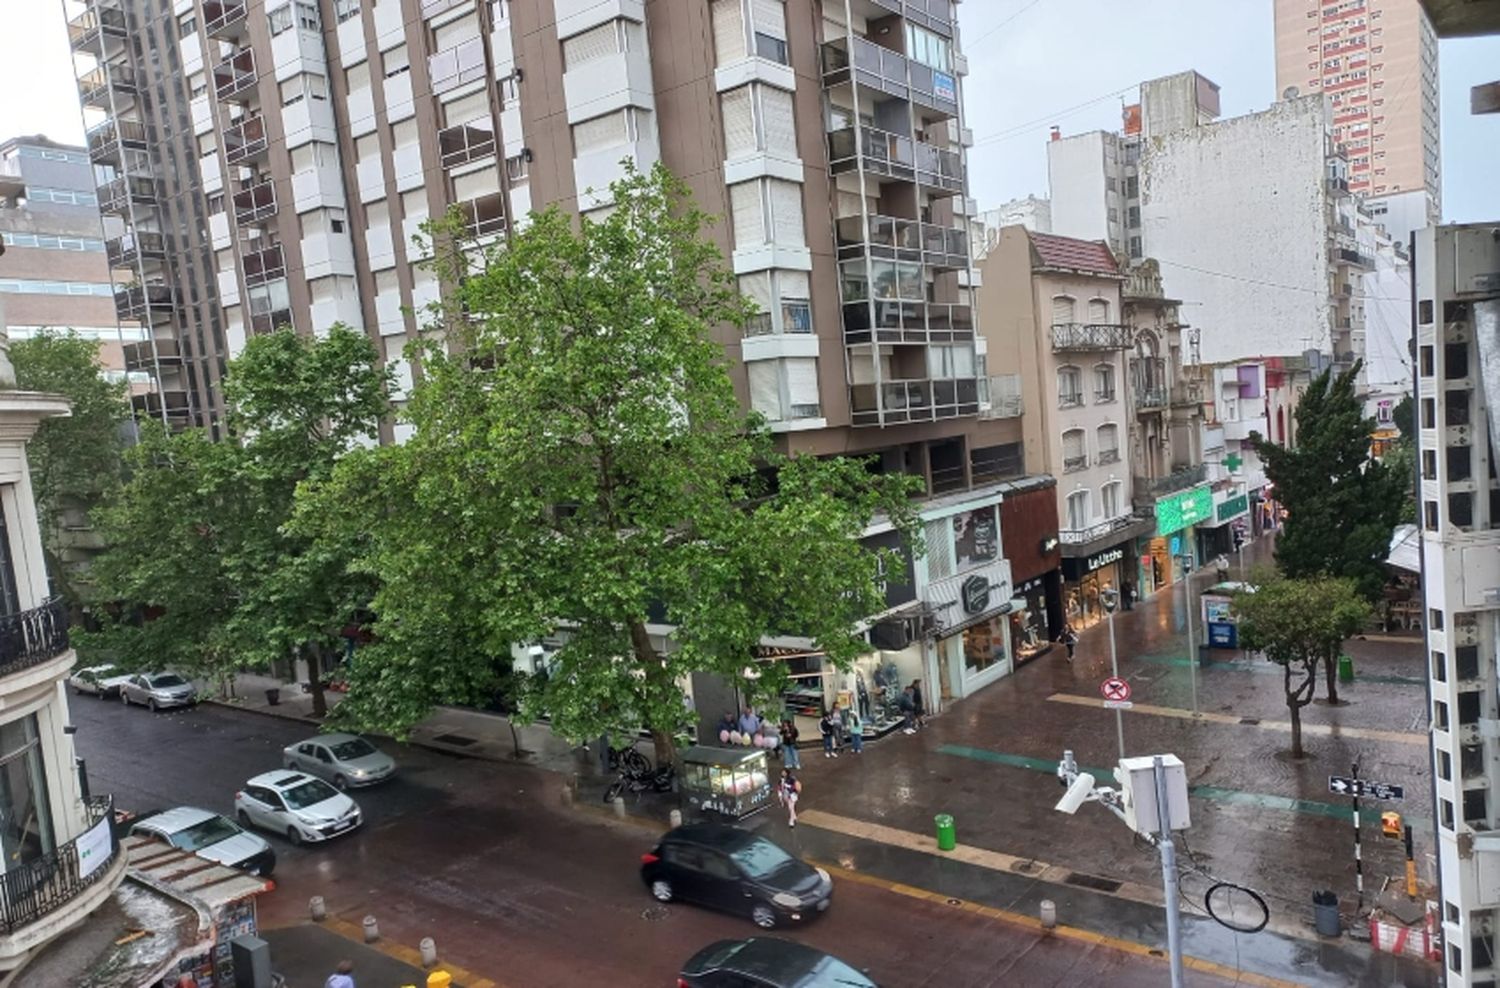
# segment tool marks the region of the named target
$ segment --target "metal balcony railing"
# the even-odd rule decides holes
[[[1161,387],[1140,387],[1135,390],[1135,404],[1138,411],[1153,411],[1167,407],[1169,402],[1168,389]]]
[[[127,33],[126,17],[122,9],[93,5],[67,22],[70,42],[75,51],[84,49],[102,52],[102,42],[105,35],[123,39]]]
[[[28,669],[57,657],[70,649],[68,604],[60,597],[55,597],[32,609],[15,614],[0,616],[0,676],[7,676]]]
[[[135,71],[130,65],[121,64],[117,65],[100,65],[79,77],[78,86],[81,103],[106,109],[114,98],[134,95],[137,88]]]
[[[479,120],[446,128],[438,132],[440,163],[443,168],[453,168],[495,154],[497,145],[495,134],[488,120]]]
[[[241,265],[247,288],[262,285],[272,281],[286,277],[286,267],[283,249],[279,243],[260,250],[244,252],[241,257]]]
[[[175,297],[171,287],[164,284],[154,284],[144,285],[134,284],[117,286],[115,290],[115,301],[117,313],[121,318],[132,319],[141,319],[153,311],[170,311],[175,305]]]
[[[1083,392],[1060,392],[1058,402],[1060,408],[1069,408],[1080,407],[1084,405],[1085,401]]]
[[[123,359],[126,367],[133,370],[150,369],[157,364],[181,364],[181,354],[177,341],[168,339],[138,341],[122,345]]]
[[[240,224],[253,224],[275,214],[277,205],[274,182],[267,180],[242,189],[234,194],[233,200],[236,222]]]
[[[71,902],[108,874],[119,853],[119,841],[111,828],[108,857],[103,865],[93,865],[88,875],[83,874],[79,845],[82,835],[33,860],[7,863],[6,871],[0,875],[0,931],[10,934],[40,920]],[[113,820],[113,803],[111,797],[95,797],[87,803],[86,824],[91,827],[104,820]]]
[[[1146,495],[1153,499],[1187,489],[1206,482],[1208,478],[1208,465],[1198,464],[1193,466],[1177,470],[1164,477],[1152,478],[1138,476],[1133,479],[1133,486],[1137,495]]]
[[[888,382],[880,385],[871,384],[851,385],[850,392],[853,425],[860,426],[936,420],[979,414],[978,381],[974,377],[942,380],[917,379]]]
[[[1128,527],[1137,520],[1131,515],[1124,515],[1119,517],[1084,528],[1068,528],[1060,530],[1058,538],[1061,543],[1069,545],[1077,545],[1086,544],[1107,536],[1120,529]]]
[[[483,78],[486,74],[483,39],[472,38],[457,45],[429,56],[428,65],[432,91],[435,95]]]
[[[1095,399],[1096,403],[1101,403],[1112,402],[1116,400],[1116,392],[1114,388],[1096,390],[1095,395]]]
[[[1065,456],[1063,460],[1064,473],[1068,473],[1086,469],[1089,462],[1086,454],[1072,456]]]
[[[242,120],[241,122],[225,130],[223,136],[223,145],[226,163],[233,164],[252,160],[268,151],[267,133],[263,117],[257,114]]]
[[[92,161],[122,163],[123,148],[144,149],[148,146],[149,134],[144,124],[138,121],[110,119],[88,131],[86,141]]]
[[[125,233],[106,242],[106,254],[110,264],[118,266],[128,265],[141,258],[164,258],[166,254],[165,240],[161,234],[150,232]]]
[[[180,421],[188,419],[191,414],[190,401],[185,391],[176,388],[159,391],[155,391],[132,395],[132,401],[136,408],[146,414]]]
[[[1099,451],[1096,462],[1101,465],[1106,464],[1120,462],[1120,453],[1117,447],[1114,449],[1103,449]]]
[[[254,93],[258,77],[253,49],[247,48],[238,51],[214,67],[212,75],[216,98],[221,101],[233,100],[240,96]]]
[[[1127,349],[1132,345],[1130,327],[1118,324],[1066,323],[1051,325],[1051,339],[1053,351],[1087,351]]]
[[[247,6],[244,0],[204,0],[202,5],[204,29],[210,37],[230,39],[242,38],[247,32]]]
[[[505,193],[493,193],[460,203],[456,207],[460,213],[466,230],[471,236],[480,237],[505,233],[507,225]]]
[[[421,14],[424,19],[429,18],[461,6],[473,7],[476,0],[422,0],[421,7]]]
[[[97,188],[100,210],[107,212],[124,212],[131,203],[148,204],[156,202],[156,193],[154,183],[148,178],[137,176],[120,176]]]

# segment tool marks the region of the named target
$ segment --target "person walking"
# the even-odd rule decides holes
[[[819,728],[822,739],[825,758],[838,758],[838,737],[833,712],[826,709],[819,720]]]
[[[1229,563],[1226,556],[1221,552],[1215,560],[1218,581],[1222,583],[1227,581],[1229,577]]]
[[[1069,623],[1065,623],[1064,627],[1059,639],[1065,646],[1066,650],[1066,660],[1071,663],[1074,657],[1075,649],[1079,639],[1077,632]]]
[[[851,709],[848,713],[846,719],[846,725],[853,753],[860,754],[863,750],[863,722],[857,710]]]
[[[917,728],[925,727],[925,713],[926,713],[920,680],[914,679],[911,685],[913,704],[914,723]]]
[[[324,988],[357,988],[352,974],[354,967],[353,962],[347,959],[339,962],[335,972],[326,979]]]
[[[914,712],[915,706],[912,694],[912,688],[908,686],[903,688],[902,692],[898,700],[898,708],[901,712],[903,717],[903,733],[909,735],[915,733],[915,719]]]
[[[1127,612],[1131,610],[1135,595],[1135,588],[1131,582],[1127,580],[1122,583],[1121,594],[1122,609]]]
[[[781,803],[788,811],[788,822],[790,827],[795,827],[796,821],[796,808],[802,787],[800,781],[796,779],[790,768],[784,767],[778,787],[778,798]]]
[[[780,733],[784,764],[787,769],[801,769],[800,754],[797,744],[800,734],[792,720],[788,718],[781,721]]]

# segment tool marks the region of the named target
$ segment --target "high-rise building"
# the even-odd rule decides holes
[[[151,319],[161,372],[183,421],[211,422],[219,412],[218,367],[252,334],[285,324],[316,333],[341,320],[372,335],[405,389],[412,376],[401,355],[421,312],[441,291],[411,238],[425,221],[457,206],[478,238],[505,238],[532,208],[554,203],[579,213],[610,209],[607,190],[626,157],[645,168],[660,160],[688,182],[704,210],[727,218],[712,233],[763,316],[743,334],[723,334],[737,388],[789,448],[814,452],[879,452],[890,467],[924,476],[934,491],[972,486],[1019,444],[1019,424],[988,409],[983,339],[975,331],[961,80],[966,71],[951,0],[663,0],[651,4],[573,0],[196,0],[190,5],[162,0],[67,0],[80,67],[94,161],[111,166],[104,207],[124,211],[128,226],[162,250],[132,255],[131,287],[121,284],[120,312]]]
[[[1405,242],[1412,231],[1439,221],[1440,207],[1438,50],[1436,35],[1418,0],[1274,0],[1277,92],[1326,93],[1332,108],[1334,141],[1350,158],[1350,191],[1365,198],[1373,214],[1397,240]]]

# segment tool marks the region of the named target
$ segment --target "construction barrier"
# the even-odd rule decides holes
[[[1428,960],[1441,960],[1441,952],[1436,933],[1436,913],[1429,910],[1422,925],[1414,927],[1383,920],[1372,914],[1369,921],[1371,945],[1377,951]]]

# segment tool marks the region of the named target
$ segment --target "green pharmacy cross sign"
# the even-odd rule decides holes
[[[1159,535],[1166,536],[1213,517],[1214,509],[1212,488],[1207,484],[1158,499],[1156,503],[1157,531]]]
[[[1226,468],[1231,472],[1238,472],[1243,463],[1243,460],[1238,453],[1231,453],[1224,458],[1223,463]]]

